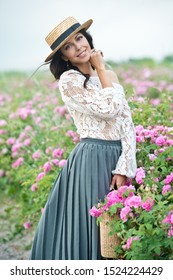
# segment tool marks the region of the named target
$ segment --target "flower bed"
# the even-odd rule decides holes
[[[79,140],[75,127],[61,99],[57,82],[52,82],[52,77],[43,74],[30,81],[24,74],[7,73],[0,76],[1,89],[0,97],[0,191],[8,197],[12,197],[16,200],[16,204],[6,206],[6,212],[9,216],[14,206],[18,214],[15,218],[13,229],[15,233],[25,230],[34,230],[43,211],[48,194],[56,177],[65,163],[69,153]],[[120,66],[115,69],[125,90],[127,98],[132,111],[132,115],[136,129],[138,174],[131,184],[135,187],[136,194],[141,196],[142,201],[149,196],[154,202],[151,211],[142,210],[148,215],[154,211],[154,215],[161,212],[162,217],[158,222],[164,227],[163,234],[167,233],[163,243],[173,239],[166,236],[170,228],[169,223],[162,224],[161,219],[164,220],[172,209],[172,200],[171,196],[172,182],[168,183],[167,176],[171,176],[173,161],[173,132],[172,128],[173,118],[173,103],[172,70],[161,65],[154,68],[145,67],[137,67],[130,65]],[[162,249],[158,244],[163,242],[159,237],[156,249],[156,258],[159,253],[159,247],[161,257],[172,257],[168,252],[169,246],[163,245],[166,251],[165,255],[161,253]],[[129,230],[129,235],[121,245],[130,245],[130,250],[135,244],[139,244],[138,240],[134,240],[131,245],[132,239],[127,240],[132,237]],[[120,250],[124,253],[124,258],[137,258],[128,250],[124,251],[121,246]],[[150,238],[151,246],[156,242],[157,225],[154,226],[154,236]],[[123,228],[129,221],[122,223]],[[161,209],[167,208],[167,212]]]

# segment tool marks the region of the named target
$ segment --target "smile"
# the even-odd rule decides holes
[[[76,56],[79,57],[84,57],[86,53],[86,50],[82,51],[79,55]]]

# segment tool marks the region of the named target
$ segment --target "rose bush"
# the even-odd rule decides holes
[[[99,202],[97,206],[93,206],[90,211],[90,215],[91,215],[97,218],[97,223],[102,220],[103,213],[107,213],[111,216],[116,214],[115,219],[107,222],[110,227],[110,235],[117,234],[121,241],[121,246],[115,245],[115,259],[119,258],[136,260],[145,259],[157,260],[162,259],[166,260],[173,259],[173,197],[172,193],[173,187],[173,172],[165,178],[167,179],[161,181],[157,188],[155,187],[149,188],[142,186],[134,187],[133,185],[121,186],[118,190],[114,190],[107,194],[105,201]],[[169,188],[165,188],[165,183],[167,180],[168,176],[171,177]],[[118,215],[119,219],[116,219]]]

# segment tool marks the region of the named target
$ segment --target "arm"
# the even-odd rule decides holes
[[[121,140],[122,144],[122,153],[118,161],[116,168],[112,172],[113,175],[118,175],[118,174],[123,175],[129,178],[131,178],[135,177],[136,173],[136,137],[134,127],[132,122],[131,124],[130,124],[126,126],[124,135]],[[117,176],[114,176],[113,179],[114,183],[117,183]]]
[[[94,50],[91,54],[90,61],[91,65],[96,69],[97,73],[98,76],[102,85],[102,88],[111,87],[112,87],[112,83],[119,83],[117,76],[114,72],[110,70],[106,70],[105,65],[103,58],[103,55],[101,51],[96,51]]]
[[[126,100],[124,102],[124,107],[122,112],[121,117],[118,117],[121,124],[122,136],[121,140],[122,146],[122,152],[117,164],[116,168],[112,172],[113,176],[111,184],[113,187],[116,183],[117,188],[126,184],[127,180],[127,178],[131,178],[135,177],[136,173],[137,166],[136,165],[136,135],[133,122],[132,120],[131,113],[130,109]],[[116,86],[115,84],[112,85]]]
[[[124,95],[123,89],[120,85],[116,84],[115,89],[113,86],[101,89],[101,90],[91,83],[88,82],[86,90],[83,85],[85,78],[82,74],[74,70],[70,70],[62,74],[59,83],[59,87],[62,97],[62,98],[66,105],[75,110],[89,115],[94,115],[100,118],[105,119],[110,119],[121,113],[122,109],[123,109]]]

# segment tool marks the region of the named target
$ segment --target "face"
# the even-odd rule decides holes
[[[79,66],[88,62],[90,58],[91,50],[90,46],[87,40],[83,34],[81,33],[77,33],[66,43],[62,46],[60,50],[63,55],[63,59],[66,61],[68,61],[68,60],[75,66]]]

